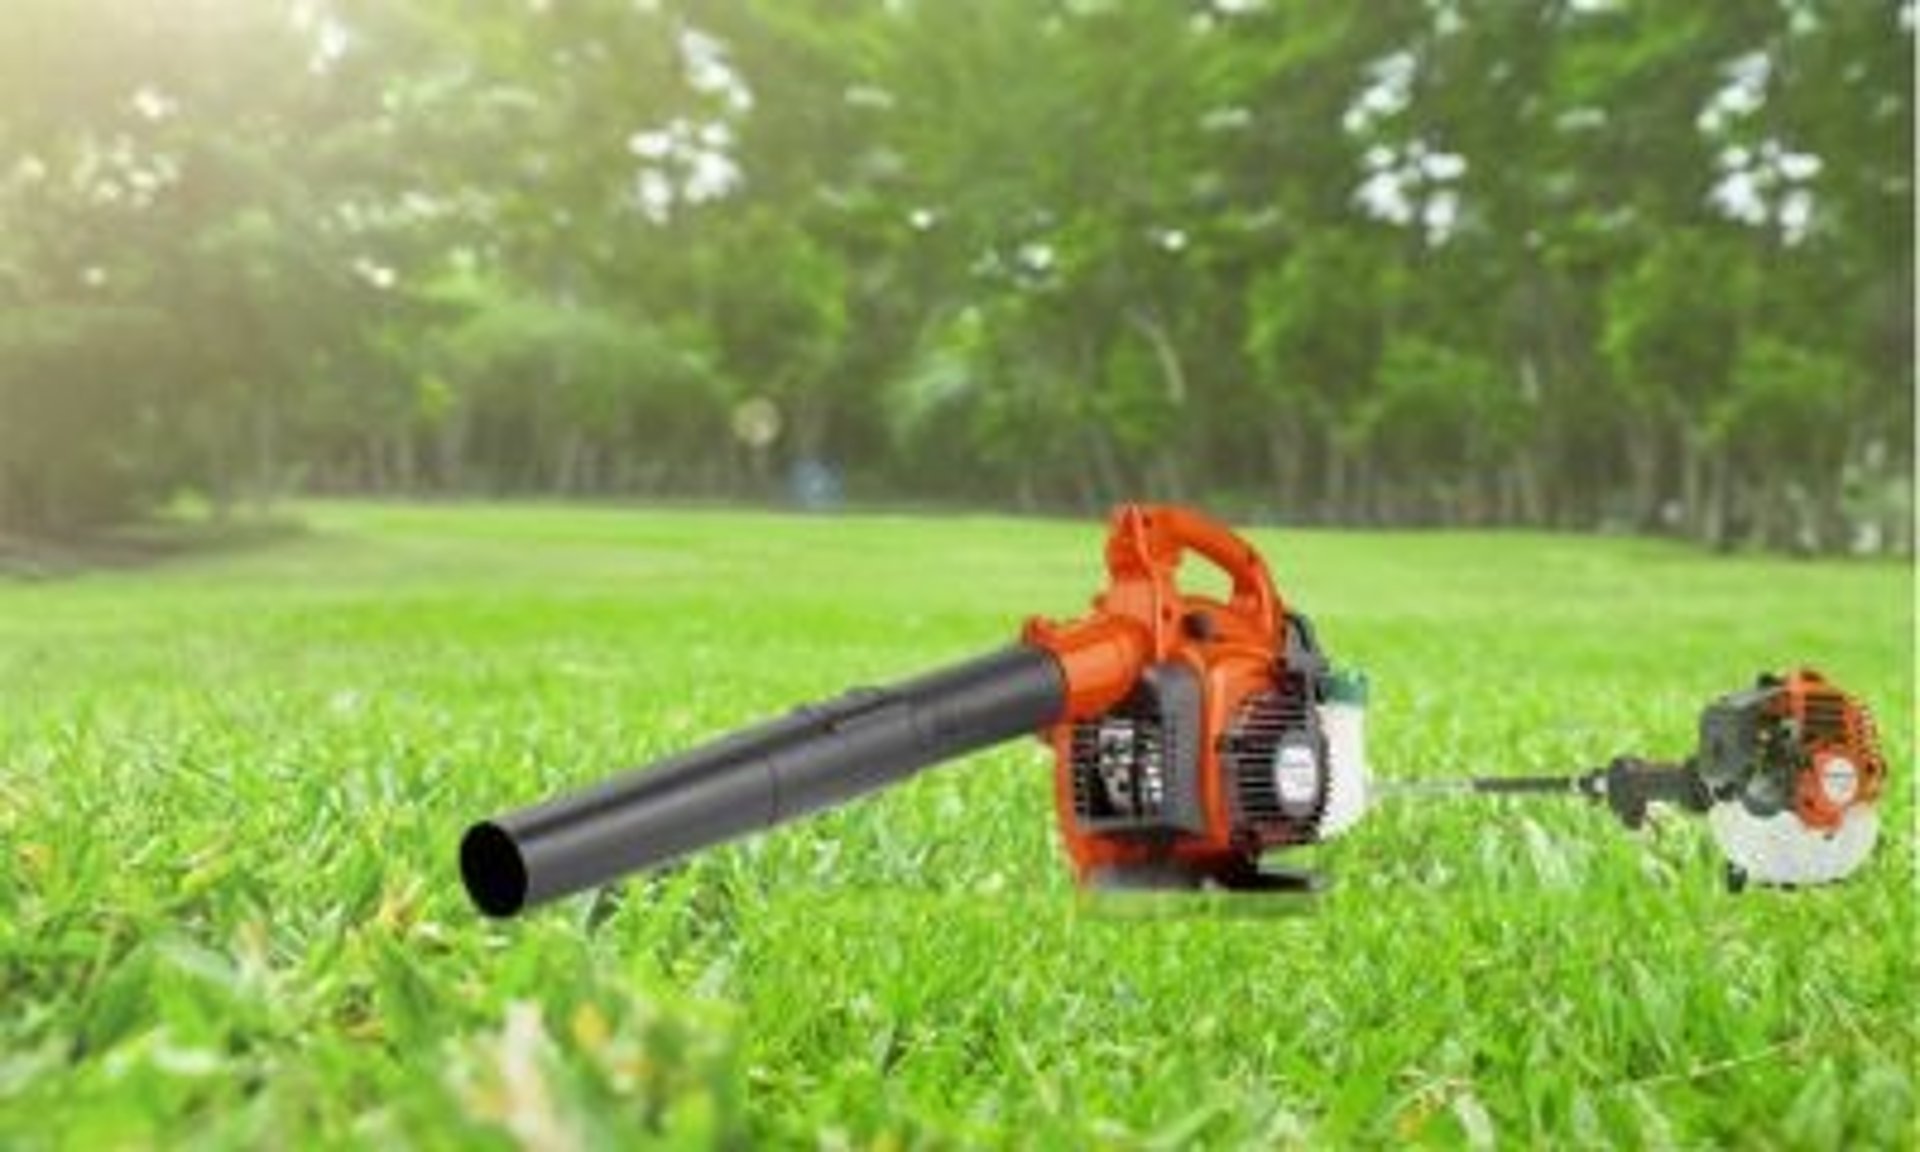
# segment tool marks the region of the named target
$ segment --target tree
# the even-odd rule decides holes
[[[1912,6],[1899,4],[1387,3],[993,0],[978,4],[452,0],[16,1],[0,60],[0,531],[84,528],[197,492],[222,511],[287,490],[776,496],[775,476],[802,462],[844,473],[854,493],[1091,509],[1128,497],[1186,498],[1289,520],[1634,526],[1732,546],[1911,549],[1912,422]],[[1812,419],[1820,445],[1785,450]]]

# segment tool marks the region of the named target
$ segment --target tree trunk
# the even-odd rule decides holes
[[[1355,493],[1356,499],[1353,513],[1347,518],[1357,523],[1370,523],[1378,521],[1380,485],[1379,468],[1372,454],[1362,454],[1357,457],[1357,483]]]
[[[392,436],[399,487],[405,494],[414,495],[418,493],[418,464],[414,438],[409,431],[403,427],[395,431]]]
[[[1544,493],[1539,462],[1531,452],[1523,452],[1520,456],[1515,469],[1518,504],[1518,519],[1530,527],[1543,526],[1548,520],[1547,501]]]
[[[1300,490],[1303,464],[1298,427],[1291,421],[1279,421],[1271,427],[1266,437],[1270,466],[1283,515],[1291,516],[1303,502]]]
[[[1697,538],[1717,550],[1728,546],[1731,538],[1732,500],[1733,495],[1730,474],[1730,468],[1725,449],[1711,452],[1705,465],[1706,481],[1703,514]]]
[[[1751,515],[1749,542],[1761,548],[1770,550],[1787,546],[1790,542],[1790,526],[1793,520],[1783,483],[1773,471],[1769,470],[1759,488],[1759,501]]]
[[[277,483],[278,413],[276,388],[268,387],[260,390],[254,409],[254,459],[253,502],[257,514],[264,516],[271,512]]]
[[[1714,539],[1714,532],[1720,529],[1709,529],[1703,521],[1712,511],[1707,505],[1707,472],[1710,467],[1709,456],[1714,455],[1701,441],[1700,436],[1691,430],[1684,430],[1681,435],[1682,459],[1681,463],[1682,521],[1686,533],[1696,538]]]
[[[1160,478],[1160,489],[1159,498],[1170,502],[1181,503],[1185,501],[1185,483],[1178,456],[1171,452],[1161,452],[1158,457],[1156,469]]]
[[[1659,439],[1655,429],[1649,428],[1643,423],[1635,430],[1630,430],[1625,446],[1630,480],[1630,505],[1629,516],[1636,529],[1644,530],[1658,523],[1658,484],[1660,468]]]
[[[553,491],[561,495],[577,494],[580,490],[579,475],[583,446],[581,433],[575,428],[569,428],[562,436],[557,462],[553,478]]]
[[[1183,363],[1166,329],[1151,313],[1141,309],[1132,309],[1127,312],[1127,322],[1148,340],[1161,370],[1163,385],[1170,404],[1177,409],[1184,407],[1189,391]]]
[[[1347,519],[1350,462],[1347,451],[1338,441],[1337,437],[1331,437],[1329,443],[1325,507],[1325,521],[1332,523],[1341,523]]]
[[[436,439],[436,461],[437,481],[443,488],[462,492],[468,488],[470,480],[465,454],[471,416],[464,401],[459,401],[443,424]]]
[[[1092,455],[1098,492],[1097,504],[1109,504],[1126,497],[1127,485],[1110,439],[1102,428],[1094,428],[1091,432]]]
[[[366,485],[373,494],[386,495],[389,489],[389,480],[382,437],[376,430],[366,434],[363,440],[363,450],[366,469]]]
[[[211,448],[209,495],[213,516],[216,522],[223,525],[230,522],[234,497],[234,489],[228,431],[223,420],[215,432]]]

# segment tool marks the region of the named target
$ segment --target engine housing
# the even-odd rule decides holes
[[[1359,740],[1365,678],[1333,669],[1320,649],[1311,623],[1303,614],[1286,613],[1279,643],[1245,651],[1215,651],[1207,661],[1170,660],[1155,664],[1120,705],[1069,726],[1056,748],[1062,760],[1062,813],[1078,862],[1124,883],[1137,876],[1171,877],[1174,884],[1204,879],[1230,884],[1256,874],[1260,855],[1270,849],[1315,843],[1325,838],[1337,797],[1356,812],[1363,778]],[[1190,629],[1204,642],[1207,627],[1199,622]]]

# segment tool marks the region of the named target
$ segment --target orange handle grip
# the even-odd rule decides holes
[[[1186,508],[1164,505],[1127,505],[1117,511],[1108,547],[1108,567],[1116,581],[1144,577],[1153,582],[1164,603],[1176,603],[1179,595],[1174,576],[1185,553],[1192,550],[1211,562],[1229,577],[1232,587],[1229,608],[1262,634],[1273,635],[1282,610],[1269,573],[1257,550],[1225,525]]]
[[[1280,645],[1284,608],[1264,563],[1254,547],[1222,524],[1184,508],[1161,505],[1125,505],[1115,511],[1105,553],[1110,579],[1107,589],[1094,601],[1094,613],[1076,622],[1056,623],[1037,618],[1028,621],[1023,639],[1050,651],[1059,662],[1068,689],[1065,719],[1076,720],[1101,713],[1126,697],[1149,664],[1169,659],[1189,640],[1182,635],[1182,615],[1193,606],[1177,587],[1176,574],[1187,552],[1196,553],[1220,568],[1231,579],[1232,591],[1224,612],[1233,618],[1236,636],[1261,645]]]

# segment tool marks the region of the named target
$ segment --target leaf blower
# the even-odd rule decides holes
[[[1027,734],[1040,733],[1054,750],[1057,818],[1078,879],[1091,886],[1256,888],[1311,885],[1312,876],[1263,871],[1259,860],[1270,849],[1319,841],[1353,824],[1363,809],[1364,677],[1331,667],[1307,618],[1284,604],[1255,548],[1217,522],[1177,506],[1127,505],[1115,511],[1105,549],[1108,583],[1085,616],[1069,621],[1029,620],[1018,644],[884,688],[861,688],[550,802],[477,824],[462,839],[459,861],[467,890],[483,913],[502,916],[884,788],[931,765]],[[1198,556],[1226,573],[1231,589],[1224,600],[1181,589],[1175,578],[1187,556]]]
[[[1389,786],[1392,792],[1458,791],[1491,794],[1560,793],[1603,803],[1629,830],[1643,827],[1655,801],[1704,815],[1724,855],[1728,888],[1738,891],[1749,882],[1788,887],[1827,883],[1847,878],[1867,860],[1879,837],[1878,801],[1884,788],[1887,768],[1870,710],[1814,670],[1803,668],[1783,675],[1761,674],[1752,688],[1721,696],[1702,711],[1695,754],[1676,763],[1624,756],[1606,766],[1573,776],[1485,777],[1445,781],[1408,781]]]

